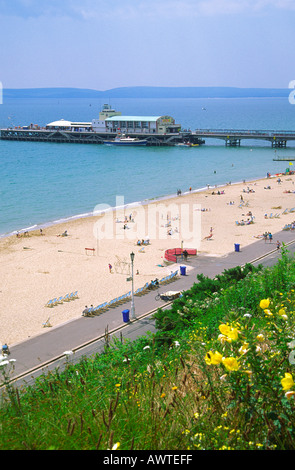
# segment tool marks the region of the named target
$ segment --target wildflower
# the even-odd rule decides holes
[[[222,334],[221,333],[218,337],[218,340],[223,344],[227,342],[231,342],[231,339],[230,339],[226,336]]]
[[[281,308],[278,313],[281,317],[282,316],[286,314],[285,309],[283,308]]]
[[[265,339],[263,335],[264,334],[258,334],[256,338],[259,342],[263,342]]]
[[[9,364],[9,361],[7,360],[2,361],[0,363],[0,367],[4,366],[5,365]]]
[[[196,413],[195,411],[194,416],[196,419],[200,417],[200,415],[197,411]]]
[[[285,397],[289,400],[293,395],[294,397],[295,393],[294,391],[287,391],[285,394]]]
[[[224,324],[221,324],[219,327],[220,332],[227,337],[234,341],[238,339],[238,332],[237,328],[233,328],[228,325]]]
[[[117,450],[119,448],[120,444],[120,442],[117,442],[113,445],[112,450]]]
[[[221,324],[219,327],[220,332],[224,335],[227,336],[228,336],[228,332],[229,333],[231,328],[230,327],[230,326],[225,324]]]
[[[239,364],[237,360],[233,357],[222,358],[222,363],[223,363],[226,369],[231,371],[238,370],[239,368]]]
[[[272,316],[272,312],[268,309],[265,309],[264,312],[266,315],[271,316]]]
[[[291,374],[289,373],[285,373],[285,377],[281,380],[281,385],[282,383],[283,390],[287,391],[291,389],[294,385],[294,382]]]
[[[150,349],[150,345],[149,347],[148,345],[144,347],[143,350]]]
[[[173,386],[172,389],[172,390],[176,391],[174,390],[177,390],[178,387],[177,386]]]
[[[164,393],[163,393],[161,394],[161,398],[163,398],[167,395]]]
[[[248,349],[247,349],[249,345],[248,343],[244,343],[239,349],[239,353],[242,355],[242,354],[246,354],[248,351]]]
[[[253,316],[251,314],[247,313],[243,315],[245,316],[244,317],[250,318]]]
[[[205,358],[205,362],[209,365],[216,365],[221,363],[222,359],[222,355],[218,352],[216,351],[214,354],[212,351],[208,351],[210,352],[207,352]]]
[[[263,299],[259,302],[261,303],[259,304],[261,309],[263,309],[263,310],[268,308],[270,303],[269,299]]]
[[[122,385],[119,383],[115,385],[117,388],[118,388]]]

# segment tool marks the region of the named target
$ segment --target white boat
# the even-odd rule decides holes
[[[123,134],[122,136],[118,136],[113,140],[108,140],[104,141],[104,144],[110,145],[135,146],[143,146],[147,145],[147,140],[135,138],[134,136],[134,138],[127,136],[127,137]]]
[[[183,142],[181,143],[177,143],[174,145],[180,147],[184,147],[188,148],[193,146],[192,145],[191,143],[187,143]]]

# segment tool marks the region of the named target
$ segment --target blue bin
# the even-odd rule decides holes
[[[129,322],[129,309],[124,310],[122,312],[123,318],[123,322]]]
[[[235,252],[239,252],[240,250],[240,244],[234,244],[235,248]]]
[[[180,274],[184,276],[186,275],[186,266],[180,266]]]

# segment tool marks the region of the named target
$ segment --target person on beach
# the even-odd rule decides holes
[[[112,273],[112,266],[109,262],[108,266],[109,268],[109,272]]]
[[[270,244],[272,242],[272,238],[273,238],[272,234],[269,232],[268,236]]]
[[[82,316],[88,315],[87,314],[89,310],[86,304],[84,311],[83,309]]]
[[[279,241],[277,241],[277,250],[279,250],[281,245]]]
[[[5,343],[2,347],[2,353],[6,355],[9,355],[10,353],[8,345]]]

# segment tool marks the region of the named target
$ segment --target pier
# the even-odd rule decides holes
[[[224,141],[226,146],[235,147],[240,146],[242,140],[257,140],[270,142],[272,148],[285,148],[288,141],[295,141],[295,131],[267,130],[248,130],[240,129],[242,130],[228,129],[198,129],[191,134],[201,139],[220,139]]]
[[[253,141],[255,140],[269,142],[272,148],[286,148],[288,141],[295,141],[295,131],[254,130],[213,129],[198,129],[194,131],[182,131],[169,133],[147,132],[126,132],[127,136],[146,138],[148,146],[172,146],[184,142],[196,145],[203,145],[211,139],[216,139],[223,140],[226,146],[231,147],[240,147],[243,140]],[[116,138],[117,132],[108,131],[98,132],[90,129],[77,131],[57,129],[55,130],[43,128],[8,128],[0,130],[0,140],[21,141],[50,142],[65,143],[102,144],[104,140]]]
[[[114,139],[117,135],[117,133],[107,132],[81,131],[77,132],[73,131],[63,130],[33,129],[27,129],[19,128],[15,129],[9,128],[0,130],[0,140],[19,141],[44,142],[67,143],[94,144],[103,144],[103,141],[109,139]],[[168,133],[163,134],[157,133],[136,133],[128,132],[128,136],[135,137],[146,138],[148,146],[172,146],[179,143],[188,142],[192,144],[199,145],[205,143],[203,139],[190,132]]]

